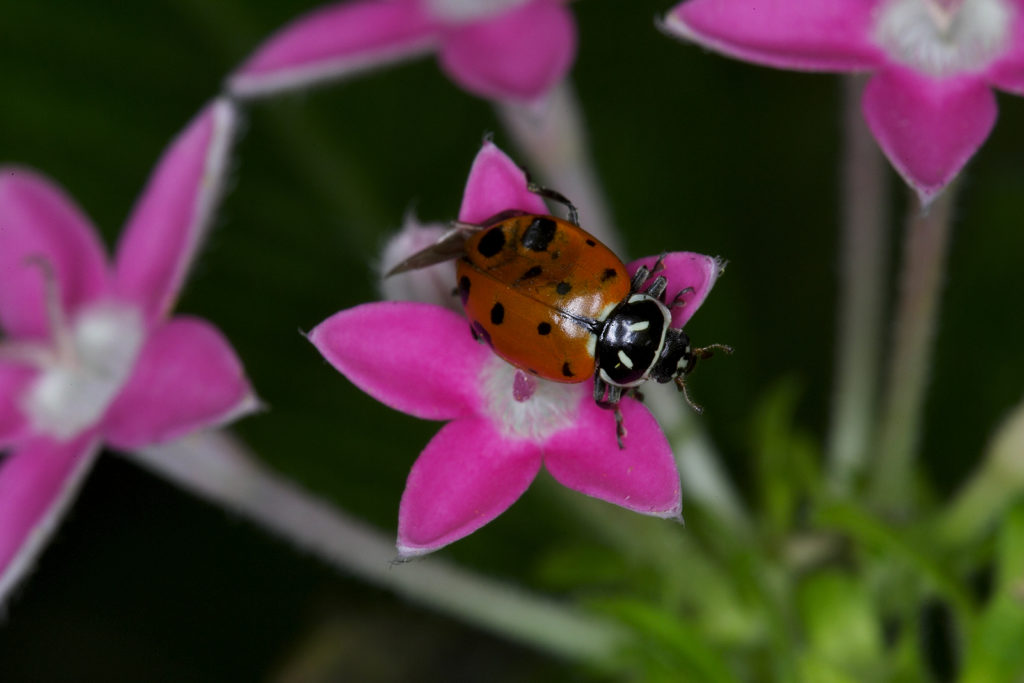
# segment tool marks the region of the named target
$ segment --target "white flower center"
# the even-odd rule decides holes
[[[31,420],[33,430],[47,434],[59,440],[69,440],[99,420],[129,377],[143,341],[144,329],[140,313],[133,308],[107,303],[93,306],[82,311],[67,331],[68,348],[51,355],[43,365],[39,376],[22,396],[22,408]]]
[[[876,22],[876,39],[893,59],[932,76],[941,77],[963,72],[975,71],[985,67],[1006,47],[1011,27],[1012,9],[1006,0],[891,0],[880,6]]]
[[[524,399],[522,390],[517,396],[515,386],[516,368],[494,356],[484,367],[481,373],[482,391],[487,413],[500,428],[504,436],[515,439],[525,439],[538,442],[571,425],[575,418],[581,397],[579,385],[555,383],[541,379],[535,379],[536,385],[532,393]]]
[[[424,0],[430,14],[439,20],[452,23],[462,23],[482,20],[501,13],[524,3],[529,0]]]

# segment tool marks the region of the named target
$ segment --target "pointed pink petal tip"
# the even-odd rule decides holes
[[[923,205],[927,206],[956,176],[981,146],[993,128],[997,115],[995,95],[979,76],[967,76],[958,78],[932,79],[903,68],[891,67],[877,73],[866,85],[862,106],[869,127],[892,164],[919,196]]]
[[[543,201],[535,194],[528,191],[526,175],[518,165],[492,142],[487,140],[475,158],[468,177],[459,214],[459,220],[467,223],[480,224],[498,213],[508,210],[520,210],[529,213],[547,214],[548,210]]]
[[[259,97],[297,89],[362,72],[426,53],[436,45],[438,28],[415,0],[397,0],[386,2],[375,0],[356,1],[329,5],[315,10],[299,18],[270,37],[254,53],[228,80],[228,90],[237,97]]]
[[[223,189],[230,149],[238,121],[235,105],[225,98],[219,98],[202,110],[167,148],[140,196],[119,243],[116,260],[117,288],[123,298],[139,303],[150,321],[164,317],[173,305],[187,272],[208,229]]]
[[[45,296],[47,278],[52,276],[56,281],[64,311],[71,315],[84,305],[104,295],[109,289],[109,277],[105,253],[97,234],[88,219],[74,202],[54,183],[43,175],[22,167],[4,165],[0,170],[0,304],[0,328],[11,338],[42,338],[49,334]]]
[[[458,419],[444,426],[417,459],[410,473],[400,506],[397,548],[401,560],[429,553],[468,535],[488,523],[503,512],[522,495],[539,471],[542,460],[537,446],[528,441],[504,439],[486,419]]]
[[[540,98],[565,77],[574,60],[577,42],[575,21],[571,11],[561,3],[548,0],[538,0],[518,6],[489,20],[473,22],[445,33],[439,55],[441,67],[453,81],[469,92],[490,99],[530,102]]]
[[[682,501],[679,475],[669,443],[651,413],[638,401],[627,399],[621,402],[626,435],[623,439],[624,450],[619,448],[615,436],[615,421],[612,412],[588,401],[582,406],[575,428],[555,434],[545,446],[545,465],[554,478],[569,488],[643,514],[665,518],[681,518]]]
[[[253,393],[240,362],[226,338],[210,323],[197,318],[177,317],[157,328],[148,338],[128,382],[109,410],[104,421],[105,436],[112,446],[124,450],[135,449],[180,437],[196,431],[227,423],[259,408],[260,403]]]
[[[465,318],[449,310],[428,304],[413,302],[376,302],[341,311],[318,325],[309,335],[309,340],[333,366],[361,390],[388,406],[423,419],[445,420],[475,414],[479,400],[477,386],[480,369],[491,352],[472,338]]]
[[[672,308],[673,327],[682,328],[701,306],[720,275],[724,272],[725,264],[720,258],[689,252],[670,252],[664,256],[663,269],[659,273],[667,278],[666,300],[671,302],[677,299],[683,303]],[[631,276],[642,266],[652,270],[660,257],[648,256],[632,262],[626,267]]]
[[[884,62],[884,54],[872,40],[873,13],[876,3],[860,1],[812,0],[690,0],[673,7],[660,26],[668,33],[737,59],[779,68],[813,71],[849,71],[875,68]]]
[[[0,466],[0,608],[20,581],[28,574],[82,484],[99,449],[95,433],[84,435],[69,443],[61,444],[45,439],[36,439],[26,443],[7,456]]]

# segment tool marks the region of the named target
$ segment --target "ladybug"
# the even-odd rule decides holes
[[[579,226],[577,208],[560,193],[530,183],[529,190],[567,206],[569,219],[515,210],[503,211],[478,225],[458,223],[436,243],[392,268],[387,276],[456,258],[456,287],[475,338],[488,344],[500,358],[535,376],[560,383],[579,383],[593,379],[596,404],[615,411],[617,442],[622,449],[625,434],[619,402],[624,394],[640,397],[636,388],[651,378],[661,383],[674,382],[697,413],[703,410],[686,395],[684,377],[694,369],[698,360],[712,356],[715,348],[731,354],[732,348],[719,344],[693,349],[684,330],[671,328],[671,307],[683,304],[682,296],[692,290],[682,290],[670,301],[666,300],[667,278],[657,274],[663,267],[664,254],[651,269],[640,267],[632,277],[613,251]]]

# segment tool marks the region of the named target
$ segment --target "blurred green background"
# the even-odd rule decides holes
[[[796,422],[820,440],[827,424],[832,372],[842,90],[839,78],[759,69],[680,44],[655,31],[653,19],[669,2],[575,2],[581,45],[571,80],[581,100],[598,172],[631,256],[683,249],[723,256],[729,270],[687,330],[697,343],[728,342],[738,352],[700,368],[690,387],[707,411],[702,419],[742,490],[752,491],[751,428],[758,401],[786,380],[797,386]],[[270,411],[239,423],[236,431],[274,468],[392,535],[407,469],[438,426],[391,411],[358,392],[327,365],[299,333],[336,311],[376,297],[373,268],[383,242],[411,207],[425,220],[447,220],[456,214],[466,173],[485,132],[516,156],[490,105],[458,90],[426,59],[347,83],[251,106],[237,150],[229,191],[213,233],[188,282],[177,310],[208,318],[226,331]],[[28,583],[18,591],[0,625],[0,680],[252,680],[289,673],[316,642],[331,642],[335,674],[345,680],[583,680],[595,674],[415,607],[341,574],[220,510],[209,506],[106,453]],[[63,184],[112,244],[160,151],[264,35],[317,2],[259,0],[104,2],[91,0],[5,2],[0,38],[0,159],[36,167]],[[962,177],[927,417],[924,460],[940,491],[950,491],[967,474],[1000,418],[1020,400],[1024,379],[1022,295],[1024,291],[1024,101],[1000,94],[996,130]],[[572,513],[581,497],[544,477],[506,515],[441,554],[476,570],[553,595],[652,597],[645,571]],[[892,172],[892,250],[898,256],[906,195]],[[668,524],[644,518],[641,528]],[[633,515],[610,507],[604,515]]]

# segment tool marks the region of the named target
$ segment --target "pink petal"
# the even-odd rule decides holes
[[[83,481],[98,451],[99,444],[93,432],[64,445],[45,439],[35,439],[9,455],[0,465],[0,606],[19,581],[28,573]]]
[[[869,81],[864,94],[863,109],[870,128],[890,161],[926,204],[951,181],[986,139],[995,122],[997,110],[994,94],[978,76],[934,80],[901,68],[888,68],[880,72]]]
[[[263,43],[229,80],[229,91],[238,96],[256,96],[308,86],[325,80],[338,78],[424,53],[435,45],[437,28],[415,0],[371,1],[337,3],[317,9],[299,18],[276,33]]]
[[[475,22],[447,31],[444,35],[439,55],[440,65],[451,79],[468,91],[485,98],[530,101],[539,98],[565,77],[573,62],[576,51],[576,27],[571,11],[559,3],[539,0],[515,8],[491,20]]]
[[[23,435],[27,422],[18,404],[19,397],[38,372],[31,368],[0,360],[0,450]]]
[[[884,54],[872,41],[873,13],[878,2],[873,0],[691,0],[678,5],[666,16],[663,26],[670,33],[738,59],[780,68],[814,71],[848,71],[874,68],[884,61]]]
[[[688,289],[693,289],[680,297],[685,304],[672,308],[673,327],[681,329],[702,304],[724,268],[722,262],[717,258],[691,252],[671,252],[666,255],[663,263],[664,269],[658,273],[667,277],[666,301],[672,302],[678,293]],[[631,276],[643,265],[652,270],[659,257],[649,256],[630,263],[627,268]]]
[[[434,551],[477,530],[507,509],[528,487],[540,468],[541,458],[536,446],[527,441],[511,441],[499,436],[487,420],[465,419],[446,424],[431,441],[416,461],[410,473],[399,511],[398,549],[400,557],[409,557]]]
[[[521,210],[530,213],[548,214],[548,209],[538,195],[527,191],[527,182],[525,174],[509,157],[490,141],[486,141],[474,160],[466,185],[459,214],[459,221],[470,223],[479,224],[498,213],[508,210]]]
[[[43,267],[35,259],[42,261],[54,271],[59,288],[64,312],[69,314],[108,291],[107,265],[102,246],[90,222],[68,196],[50,180],[28,169],[6,166],[0,169],[0,327],[12,338],[44,338],[49,335]]]
[[[117,288],[121,296],[140,305],[150,321],[166,316],[173,305],[189,267],[208,228],[222,188],[231,138],[235,129],[237,116],[234,106],[227,99],[219,99],[204,109],[171,144],[157,165],[136,205],[119,243],[116,261]]]
[[[199,430],[228,422],[255,409],[258,404],[245,377],[242,366],[229,343],[215,327],[200,318],[176,317],[155,329],[146,341],[131,377],[107,413],[103,426],[108,441],[114,447],[127,450],[169,440]]]
[[[679,476],[668,441],[647,408],[633,399],[625,399],[621,405],[627,435],[623,438],[624,450],[618,447],[613,412],[599,407],[591,401],[583,400],[574,428],[557,433],[544,446],[544,463],[554,478],[567,487],[640,513],[669,518],[680,516],[682,503]]]
[[[1017,2],[1011,30],[1006,38],[1006,50],[993,64],[989,69],[986,75],[989,82],[996,87],[1018,95],[1024,95],[1024,3]]]
[[[324,321],[309,334],[309,339],[331,364],[361,390],[394,409],[425,419],[446,420],[476,413],[478,375],[482,364],[492,355],[489,348],[473,339],[465,318],[451,311],[433,305],[415,302],[380,302],[366,304],[342,311]]]

